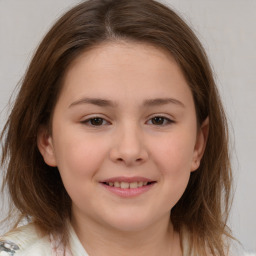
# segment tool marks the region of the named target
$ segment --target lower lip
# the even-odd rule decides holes
[[[103,183],[101,183],[107,190],[121,197],[127,198],[131,197],[135,197],[140,195],[150,190],[156,183],[154,183],[144,186],[136,188],[123,189],[121,188],[109,186]]]

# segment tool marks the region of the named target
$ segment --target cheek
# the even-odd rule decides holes
[[[152,155],[155,156],[154,160],[157,164],[157,165],[161,166],[161,170],[167,175],[172,175],[176,176],[182,175],[183,172],[189,172],[190,174],[191,169],[191,165],[193,157],[194,147],[194,140],[190,138],[183,136],[171,136],[153,148],[154,152]]]
[[[83,202],[86,201],[86,205],[90,204],[90,199],[86,197],[88,194],[92,198],[93,181],[96,174],[101,167],[106,155],[106,145],[103,144],[99,147],[98,141],[92,138],[85,137],[82,139],[79,135],[73,136],[64,136],[62,135],[58,137],[62,139],[60,141],[56,140],[55,147],[56,156],[57,160],[57,164],[63,183],[66,189],[74,204],[78,206]]]
[[[194,139],[176,136],[164,142],[156,147],[154,147],[154,152],[151,154],[154,155],[154,161],[160,173],[163,183],[165,193],[164,198],[166,205],[169,205],[171,209],[178,201],[180,199],[186,188],[190,177],[191,169],[191,165],[193,157],[193,152],[194,144],[193,140]]]
[[[63,178],[80,179],[90,176],[90,179],[99,168],[107,153],[107,146],[101,140],[101,142],[91,136],[86,136],[82,137],[77,134],[74,136],[58,136],[61,138],[66,138],[59,141],[57,141],[55,147],[56,151],[57,164],[60,172]]]
[[[171,176],[167,183],[165,185],[165,191],[167,191],[166,195],[166,199],[169,203],[170,201],[170,209],[171,209],[175,206],[182,196],[186,189],[189,181],[190,175],[190,173],[186,172],[188,173],[184,173],[178,177],[177,176],[175,177]]]
[[[191,156],[182,150],[173,150],[175,151],[170,150],[168,155],[167,153],[162,160],[165,164],[161,166],[161,174],[163,178],[163,183],[165,194],[165,200],[170,204],[170,209],[174,207],[174,206],[179,200],[182,196],[188,184],[190,178],[191,170]]]

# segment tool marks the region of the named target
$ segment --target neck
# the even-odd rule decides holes
[[[72,218],[72,224],[77,235],[86,251],[90,255],[96,256],[109,255],[110,251],[112,256],[128,255],[139,256],[143,255],[152,256],[158,255],[167,256],[176,256],[181,255],[180,243],[178,234],[173,229],[169,216],[141,230],[131,231],[122,231],[102,225],[102,223],[98,223],[87,219],[81,219],[77,216]]]

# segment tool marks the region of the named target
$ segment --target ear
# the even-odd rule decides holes
[[[207,141],[209,130],[209,117],[207,117],[203,122],[199,129],[198,130],[197,134],[196,143],[194,149],[194,153],[192,162],[191,171],[194,171],[199,168],[201,159],[202,159],[205,149]]]
[[[57,166],[56,161],[53,143],[52,137],[49,132],[47,128],[45,126],[41,126],[43,127],[40,127],[37,135],[37,145],[40,152],[43,157],[46,164],[50,166],[55,167]]]

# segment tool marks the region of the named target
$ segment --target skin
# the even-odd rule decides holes
[[[72,64],[66,74],[62,90],[53,113],[52,134],[48,134],[46,129],[41,129],[38,136],[38,147],[48,165],[58,167],[65,187],[72,200],[72,224],[83,246],[90,255],[132,255],[182,255],[179,236],[174,230],[170,221],[171,209],[181,197],[188,183],[190,173],[198,168],[206,143],[208,128],[208,119],[198,128],[192,93],[180,69],[172,57],[167,53],[150,45],[128,42],[108,42],[100,45],[80,55]],[[99,182],[117,176],[128,177],[141,176],[157,182],[147,192],[135,197],[124,198],[110,192]],[[95,98],[106,101],[94,101]]]

